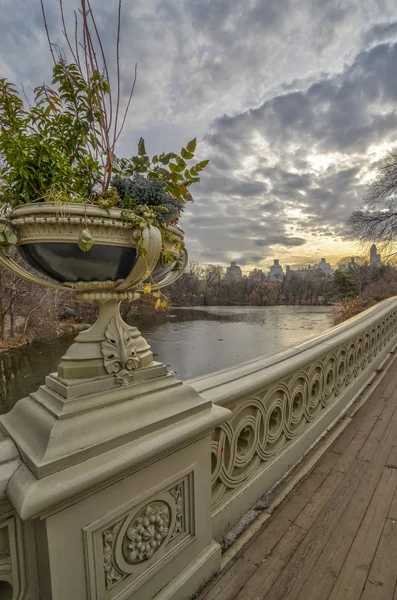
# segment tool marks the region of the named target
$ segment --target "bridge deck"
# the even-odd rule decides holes
[[[226,567],[199,595],[199,600],[397,600],[397,363],[394,363],[361,409],[357,412],[341,435],[312,470],[275,511],[272,516]]]

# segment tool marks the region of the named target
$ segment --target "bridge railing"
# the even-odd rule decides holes
[[[150,599],[156,597],[178,598],[189,597],[219,568],[221,552],[217,539],[281,479],[344,412],[387,361],[397,342],[397,298],[392,298],[318,337],[270,357],[262,358],[182,384],[164,369],[163,375],[135,382],[134,387],[111,387],[100,393],[97,381],[80,383],[81,396],[76,396],[75,381],[65,382],[51,375],[37,392],[19,402],[14,410],[0,420],[0,599],[20,600],[55,599],[96,600],[100,598]],[[45,441],[51,448],[43,458],[39,451]],[[50,384],[54,386],[54,403],[49,403]],[[209,461],[212,455],[212,507]],[[64,431],[79,434],[78,442]],[[61,398],[61,383],[69,392]],[[47,423],[52,435],[43,436]]]
[[[359,392],[370,382],[397,342],[397,297],[381,303],[318,337],[269,357],[263,358],[188,381],[204,398],[232,410],[232,418],[215,429],[212,438],[212,489],[214,537],[218,538],[263,495],[295,465],[335,420],[341,417]]]
[[[34,586],[33,566],[34,560],[34,547],[31,543],[29,554],[27,550],[27,529],[18,516],[14,507],[7,497],[6,490],[10,478],[22,464],[16,447],[10,438],[5,436],[0,431],[0,598],[6,600],[26,600],[32,597]]]

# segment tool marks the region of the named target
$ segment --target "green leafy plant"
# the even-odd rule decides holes
[[[119,198],[118,204],[121,208],[130,210],[143,205],[149,207],[154,211],[159,222],[164,223],[177,223],[183,208],[183,203],[168,192],[165,191],[165,183],[146,178],[139,174],[135,174],[133,177],[123,178],[117,175],[112,180],[112,185]]]
[[[100,144],[96,127],[101,110],[90,97],[99,89],[107,90],[107,83],[102,76],[95,72],[86,80],[81,75],[75,65],[68,65],[61,57],[53,68],[53,83],[58,84],[58,91],[44,85],[35,89],[35,102],[26,109],[14,85],[4,79],[0,79],[0,154],[2,165],[0,172],[0,202],[11,206],[41,200],[57,201],[61,198],[65,201],[92,201],[96,184],[103,174],[103,168],[98,159]]]
[[[6,209],[33,202],[78,203],[96,205],[107,211],[113,208],[120,208],[122,217],[138,229],[153,225],[159,227],[164,240],[173,241],[167,225],[177,223],[185,203],[193,200],[190,189],[191,185],[200,181],[200,173],[210,161],[195,161],[196,139],[191,140],[179,153],[164,153],[148,158],[143,137],[138,142],[138,154],[130,159],[117,159],[115,152],[117,142],[123,130],[136,83],[137,69],[136,64],[129,96],[122,110],[121,105],[121,80],[119,50],[122,0],[118,0],[115,78],[111,80],[106,56],[91,5],[91,0],[80,0],[80,10],[75,13],[75,27],[74,38],[70,38],[67,30],[62,0],[59,4],[64,35],[70,60],[51,40],[43,0],[40,0],[49,47],[54,62],[52,85],[41,84],[34,91],[34,101],[24,101],[16,86],[4,78],[0,82],[0,213],[6,213]],[[78,244],[83,251],[89,251],[95,241],[86,226],[79,235]],[[9,226],[0,228],[0,243],[13,243],[13,234]],[[173,259],[164,249],[162,260],[166,262]],[[138,244],[138,250],[143,251],[143,244]],[[81,24],[80,34],[78,27],[79,19]]]
[[[210,160],[204,160],[191,165],[187,164],[195,157],[196,146],[197,142],[196,138],[190,141],[186,146],[182,148],[179,155],[173,152],[166,154],[154,155],[151,159],[147,154],[144,139],[140,138],[138,145],[138,154],[130,159],[122,159],[118,160],[114,168],[114,172],[125,177],[132,176],[140,174],[154,181],[164,183],[164,190],[170,194],[181,202],[193,201],[193,198],[189,189],[191,185],[200,181],[199,173],[206,167]]]

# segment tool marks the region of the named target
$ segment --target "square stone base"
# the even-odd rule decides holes
[[[220,564],[220,547],[212,539],[210,468],[210,435],[201,438],[136,471],[63,509],[35,521],[35,535],[40,547],[40,539],[48,550],[38,557],[40,600],[153,600],[184,600],[193,595],[200,585],[218,569]]]

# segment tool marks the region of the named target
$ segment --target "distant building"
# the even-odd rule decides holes
[[[224,279],[226,282],[241,280],[243,276],[242,273],[241,267],[236,264],[236,262],[231,262],[230,266],[228,267],[227,268],[226,273]]]
[[[333,270],[330,263],[326,262],[326,258],[322,258],[320,263],[297,269],[298,270],[292,270],[288,265],[286,268],[286,276],[288,277],[290,274],[295,273],[301,277],[312,276],[312,277],[317,275],[320,273],[328,277],[333,275]]]
[[[282,268],[279,263],[279,259],[274,259],[274,263],[270,268],[269,276],[268,277],[269,281],[274,283],[281,282],[283,281],[284,273]]]
[[[321,258],[321,260],[319,264],[317,265],[316,266],[317,269],[323,272],[326,276],[330,276],[333,274],[333,270],[330,264],[331,263],[327,263],[325,258]]]
[[[354,257],[351,257],[349,263],[341,264],[338,266],[338,270],[343,271],[350,271],[356,269],[358,265],[356,262]]]
[[[370,265],[378,267],[382,266],[381,256],[377,253],[377,249],[375,244],[373,244],[370,249]]]

